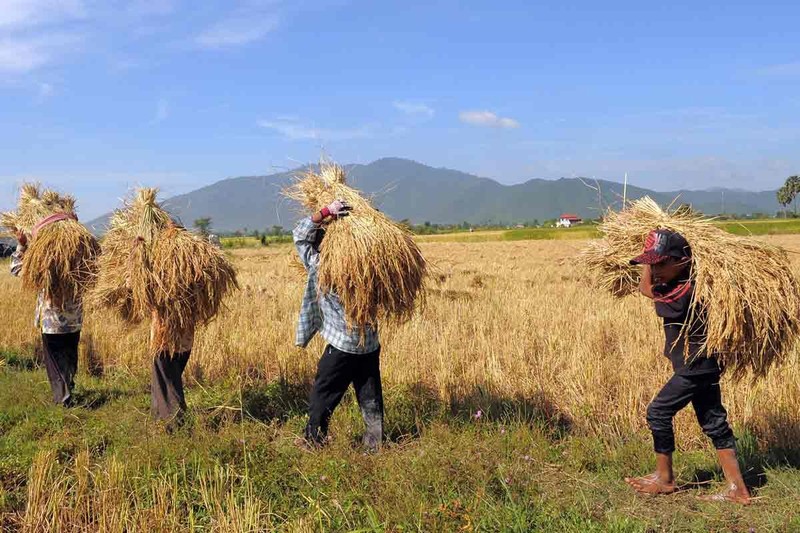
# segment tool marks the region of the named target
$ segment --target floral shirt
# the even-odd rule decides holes
[[[34,321],[35,327],[45,334],[66,334],[80,331],[82,327],[82,305],[78,302],[65,302],[62,308],[56,307],[44,298],[43,293],[39,292]],[[19,245],[12,255],[11,274],[18,277],[22,272],[25,247]]]

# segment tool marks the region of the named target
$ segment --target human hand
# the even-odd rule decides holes
[[[27,237],[22,230],[18,230],[16,233],[16,238],[18,242],[20,247],[26,247],[27,243],[28,242]]]
[[[321,210],[322,218],[326,218],[330,216],[336,218],[342,217],[349,216],[352,207],[343,200],[336,200]]]

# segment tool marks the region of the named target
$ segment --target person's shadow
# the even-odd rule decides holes
[[[525,424],[546,428],[553,438],[561,438],[571,431],[572,422],[568,416],[560,411],[543,393],[531,396],[506,396],[491,392],[486,388],[476,386],[465,394],[452,394],[450,398],[442,399],[439,393],[425,384],[416,383],[408,385],[395,385],[388,389],[384,395],[386,416],[385,434],[388,441],[398,442],[419,437],[430,423],[437,421],[449,424],[483,423],[483,422]]]
[[[546,429],[552,438],[559,439],[571,432],[572,420],[543,394],[528,396],[519,395],[511,397],[489,392],[488,388],[477,386],[465,394],[452,394],[450,398],[442,398],[439,392],[424,383],[386,385],[384,389],[384,434],[387,442],[399,443],[419,438],[430,424],[437,422],[448,424],[482,423],[486,422],[515,424],[524,423]],[[243,388],[241,394],[241,416],[265,423],[277,422],[283,423],[294,417],[306,415],[313,376],[305,378],[280,379],[267,383],[255,383]],[[350,390],[339,409],[355,408],[355,396]]]

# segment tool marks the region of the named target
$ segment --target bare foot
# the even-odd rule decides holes
[[[733,485],[726,490],[720,493],[709,495],[702,495],[697,497],[699,500],[707,502],[725,502],[734,503],[742,505],[749,505],[751,502],[751,498],[749,493],[746,488],[739,488]]]
[[[670,494],[675,492],[675,487],[674,482],[670,481],[668,482],[663,480],[659,474],[655,473],[647,476],[635,478],[625,478],[625,481],[635,490],[639,493],[655,495],[662,494]]]

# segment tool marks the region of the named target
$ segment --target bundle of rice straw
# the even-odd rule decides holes
[[[154,351],[179,351],[180,340],[186,332],[210,322],[222,307],[224,297],[233,289],[238,288],[235,269],[218,248],[176,224],[169,214],[157,203],[157,189],[143,188],[124,207],[113,214],[108,231],[103,241],[104,251],[100,259],[100,273],[92,297],[93,304],[117,311],[124,321],[134,324],[155,316],[160,324],[151,348]]]
[[[41,220],[51,215],[58,213],[75,214],[75,199],[69,195],[62,195],[52,190],[43,190],[39,184],[33,183],[24,183],[20,189],[17,210],[0,214],[0,226],[7,228],[11,232],[23,231],[27,236],[31,234],[33,227]]]
[[[29,236],[29,246],[23,258],[22,279],[25,288],[41,292],[46,300],[56,307],[61,307],[66,301],[80,302],[95,278],[100,247],[96,239],[75,217],[75,201],[73,197],[48,190],[42,191],[38,184],[25,184],[21,188],[17,212],[2,213],[0,223],[13,233],[20,231]],[[32,236],[33,228],[44,219],[55,214],[65,214],[68,218],[43,226]]]
[[[411,233],[374,208],[358,191],[348,186],[344,169],[333,163],[321,163],[318,170],[310,169],[301,173],[295,183],[285,191],[286,196],[297,201],[311,213],[318,211],[338,198],[346,202],[353,208],[350,216],[344,217],[328,226],[320,251],[319,282],[321,292],[333,291],[338,295],[350,327],[376,323],[380,320],[404,322],[412,316],[417,303],[423,298],[427,264]]]
[[[800,291],[785,250],[759,241],[730,234],[715,226],[710,219],[685,211],[666,212],[652,199],[646,197],[632,203],[621,212],[609,212],[599,229],[605,237],[592,243],[584,253],[584,258],[600,286],[619,297],[637,292],[641,268],[629,265],[629,260],[642,252],[647,234],[654,229],[669,229],[681,233],[690,244],[693,254],[693,270],[696,283],[695,300],[705,306],[707,332],[706,353],[715,354],[736,380],[750,374],[755,379],[765,376],[771,367],[781,362],[791,352],[800,330]]]

